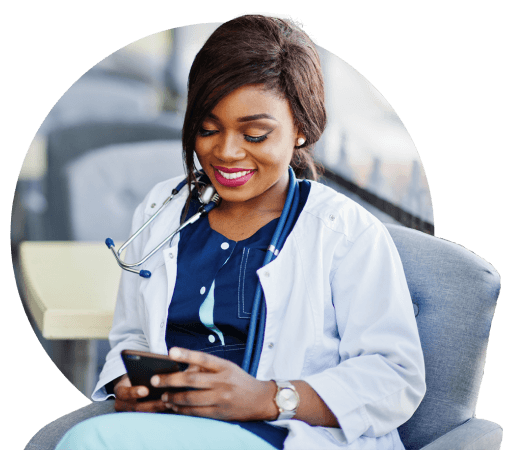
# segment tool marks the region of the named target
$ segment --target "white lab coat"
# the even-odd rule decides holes
[[[353,201],[318,183],[312,182],[309,197],[279,256],[272,262],[257,271],[267,304],[267,317],[263,347],[257,375],[258,379],[303,379],[314,388],[338,419],[341,429],[313,427],[299,420],[274,422],[290,429],[284,449],[403,449],[396,428],[411,417],[425,394],[424,361],[412,305],[400,258],[388,231],[377,219]],[[92,398],[99,401],[108,398],[103,386],[125,372],[119,351],[129,349],[168,354],[165,337],[168,310],[176,280],[178,241],[177,236],[174,241],[147,261],[143,268],[153,272],[149,280],[125,271],[122,276],[110,339],[112,346]],[[126,262],[138,261],[177,228],[187,195],[186,186],[127,251]],[[133,220],[133,229],[138,229],[160,206],[180,180],[172,179],[156,185],[136,211]]]

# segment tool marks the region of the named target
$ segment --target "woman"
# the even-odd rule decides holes
[[[411,302],[399,256],[384,226],[357,204],[319,184],[305,180],[299,182],[296,218],[279,256],[259,270],[282,211],[292,180],[291,166],[298,177],[317,175],[310,152],[326,126],[322,75],[318,55],[307,35],[287,21],[259,16],[243,16],[218,27],[195,58],[189,77],[188,105],[183,130],[183,149],[190,190],[182,189],[157,220],[133,243],[126,260],[138,261],[199,208],[193,162],[195,154],[205,173],[201,180],[212,183],[222,202],[205,217],[189,226],[143,266],[153,274],[146,280],[130,273],[123,273],[110,339],[112,346],[92,399],[101,401],[115,395],[115,410],[129,413],[104,415],[82,422],[66,434],[56,449],[135,448],[295,448],[404,449],[396,429],[412,415],[425,393],[423,358]],[[172,359],[190,364],[185,372],[152,377],[154,387],[189,387],[192,391],[164,394],[160,400],[138,402],[149,393],[146,387],[131,386],[119,355],[123,348],[170,355]],[[262,350],[253,376],[241,369],[249,327],[251,306],[259,279],[263,291],[266,311]],[[139,228],[167,198],[179,179],[157,184],[134,214],[133,231]],[[285,393],[290,404],[281,401]],[[174,414],[139,414],[143,412]]]

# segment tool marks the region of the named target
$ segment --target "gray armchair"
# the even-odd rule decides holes
[[[475,418],[475,408],[483,372],[490,328],[500,288],[500,276],[490,264],[459,245],[413,230],[395,225],[386,225],[399,251],[413,302],[425,359],[427,391],[424,399],[411,419],[398,429],[406,450],[496,450],[500,448],[502,437],[502,428],[495,423]]]
[[[112,145],[143,143],[155,141],[163,141],[180,140],[182,124],[177,116],[164,120],[127,120],[112,122],[89,122],[68,126],[51,131],[48,137],[47,147],[48,169],[46,184],[46,192],[48,203],[48,208],[44,217],[44,236],[41,240],[64,240],[77,239],[73,236],[70,207],[71,201],[69,190],[69,166],[92,151]],[[118,176],[116,172],[118,164],[113,164],[103,168],[103,172],[109,172],[112,178]],[[161,180],[153,180],[151,186],[156,183]],[[126,167],[119,167],[118,171],[122,171]],[[147,152],[148,159],[151,152]],[[166,178],[172,176],[171,172]],[[177,152],[180,160],[180,152]]]
[[[425,358],[427,389],[425,397],[413,417],[398,429],[406,450],[496,450],[500,448],[502,439],[502,428],[497,424],[474,417],[476,402],[481,381],[491,323],[500,287],[500,278],[494,268],[482,259],[460,246],[408,228],[386,224],[400,254],[413,302]],[[26,449],[53,448],[67,430],[72,426],[90,417],[113,412],[113,401],[95,403],[50,424],[33,437]]]

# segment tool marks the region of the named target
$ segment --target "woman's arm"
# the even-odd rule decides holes
[[[337,269],[330,276],[334,310],[340,340],[338,350],[341,364],[303,378],[325,402],[338,420],[347,441],[351,442],[362,435],[375,437],[387,434],[409,419],[417,408],[425,393],[425,375],[423,354],[409,291],[398,252],[386,228],[381,223],[375,222],[354,238],[348,251],[338,255],[332,265]]]
[[[206,353],[177,348],[172,348],[168,354],[172,359],[190,364],[187,371],[170,374],[153,376],[152,385],[160,387],[191,387],[199,390],[175,393],[168,392],[162,396],[166,407],[180,414],[213,418],[222,420],[253,421],[267,421],[276,420],[279,413],[275,401],[277,389],[274,381],[261,381],[249,375],[234,363]],[[304,381],[296,380],[292,381],[300,397],[300,403],[294,418],[315,425],[330,427],[339,427],[338,422],[333,414],[315,391]]]
[[[290,381],[295,387],[298,392],[300,399],[300,403],[293,419],[301,420],[311,425],[337,428],[340,427],[338,421],[331,410],[317,393],[306,381],[300,380]],[[276,394],[276,387],[275,389],[273,399]]]

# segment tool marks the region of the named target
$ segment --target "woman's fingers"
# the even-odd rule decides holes
[[[144,386],[134,386],[136,387],[121,385],[117,385],[115,390],[115,394],[117,398],[128,401],[129,400],[134,400],[146,397],[149,393],[149,389]]]
[[[142,399],[149,394],[149,389],[144,386],[131,386],[129,380],[127,381],[119,382],[115,388],[115,393],[116,397],[115,402],[115,410],[118,411],[149,412],[158,412],[165,411],[169,408],[160,400],[142,401],[137,401],[138,399]]]
[[[156,375],[151,378],[151,384],[156,387],[166,387],[175,388],[188,387],[198,389],[211,389],[214,385],[216,379],[215,375],[207,372],[195,371],[190,371],[186,370],[186,371],[167,374],[162,374]]]
[[[217,404],[219,399],[219,395],[217,392],[207,389],[201,390],[193,390],[181,392],[174,392],[170,391],[163,394],[162,399],[163,402],[178,406],[212,406]]]
[[[172,347],[169,352],[169,357],[176,361],[198,366],[212,372],[217,372],[222,370],[225,366],[227,364],[231,363],[221,358],[203,352],[190,350],[176,347]]]
[[[176,361],[189,364],[188,368],[184,371],[167,374],[162,374],[156,375],[151,378],[151,385],[161,387],[192,387],[198,389],[208,389],[213,387],[213,384],[216,379],[214,375],[220,372],[229,371],[234,364],[221,358],[202,352],[173,347],[169,353],[170,358]]]

